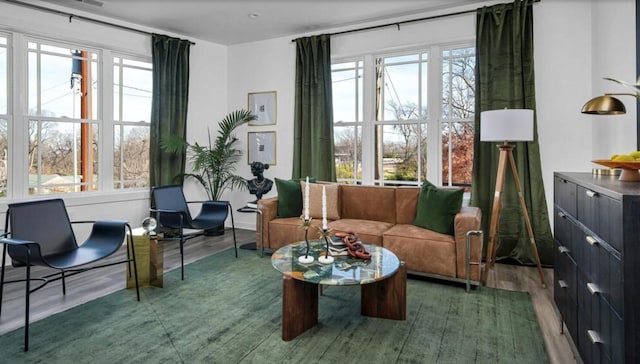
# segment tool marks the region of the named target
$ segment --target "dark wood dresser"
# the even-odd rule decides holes
[[[589,173],[565,173],[555,172],[554,180],[554,299],[566,327],[582,358],[585,363],[640,363],[640,182],[619,182],[616,176],[596,176]]]

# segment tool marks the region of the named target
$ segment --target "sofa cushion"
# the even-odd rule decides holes
[[[383,246],[397,255],[400,260],[404,261],[409,271],[418,272],[422,272],[451,277],[456,277],[456,244],[453,236],[443,234],[416,226],[408,224],[398,224],[383,233]]]
[[[340,219],[340,216],[338,208],[338,184],[332,183],[326,183],[318,184],[309,182],[309,216],[313,219],[322,219],[322,191],[324,185],[326,191],[327,220],[336,220]],[[300,182],[303,198],[304,200],[305,180]],[[303,200],[303,207],[304,209],[304,201]]]
[[[464,189],[447,189],[439,188],[426,180],[419,195],[416,216],[412,224],[417,226],[444,234],[454,235],[454,220],[455,216],[461,209]]]
[[[305,234],[305,230],[302,225],[299,217],[295,218],[291,217],[292,218],[279,218],[272,220],[268,223],[269,234],[269,249],[277,249],[288,244],[304,240]],[[321,226],[321,219],[313,219],[311,222],[311,226],[308,231],[308,240],[315,240],[319,239],[319,229]]]
[[[341,218],[368,220],[384,222],[392,224],[396,224],[396,216],[395,212],[396,206],[396,200],[395,187],[387,186],[370,186],[352,185],[340,184],[340,193],[341,207],[340,214]]]
[[[278,202],[277,217],[300,217],[302,213],[303,201],[302,191],[300,179],[286,180],[275,178],[276,187],[278,198]],[[309,178],[310,182],[315,182],[316,178]]]

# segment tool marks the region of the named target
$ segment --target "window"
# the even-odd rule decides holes
[[[363,77],[363,61],[356,61],[332,65],[332,70],[334,118],[334,137],[337,180],[343,182],[354,182],[362,179],[361,140],[361,135],[363,116],[363,96],[362,91]]]
[[[443,51],[442,55],[443,82],[442,105],[442,181],[444,185],[463,186],[470,186],[472,178],[474,128],[475,88],[475,48],[457,48]]]
[[[467,45],[460,47],[433,46],[401,53],[370,55],[337,62],[332,65],[335,152],[337,177],[340,182],[385,184],[389,185],[418,184],[427,179],[445,185],[470,186],[473,148],[474,77],[475,49]]]
[[[10,119],[8,104],[9,106],[8,80],[9,58],[7,45],[8,41],[8,36],[0,34],[0,197],[6,197],[7,193],[8,154],[8,122]]]
[[[152,64],[148,62],[137,61],[121,57],[114,57],[113,61],[114,67],[114,160],[113,177],[115,189],[149,186],[149,144],[152,90]]]
[[[97,162],[99,144],[98,93],[100,81],[98,74],[98,51],[42,42],[30,39],[27,46],[28,132],[28,152],[29,194],[43,194],[64,192],[95,191],[98,183]]]
[[[152,78],[150,56],[116,54],[111,50],[29,36],[15,32],[0,33],[0,198],[22,198],[32,195],[66,193],[103,192],[149,187],[149,142]]]

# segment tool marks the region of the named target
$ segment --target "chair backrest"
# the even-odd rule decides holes
[[[63,199],[44,200],[9,204],[7,215],[7,224],[5,230],[10,232],[10,238],[33,241],[40,244],[40,254],[44,257],[54,254],[71,251],[78,247],[77,243],[65,205]],[[25,250],[21,248],[8,246],[9,254],[15,264],[25,262]]]
[[[152,187],[152,205],[156,209],[178,211],[183,217],[183,226],[180,225],[180,217],[176,214],[159,213],[157,217],[159,225],[170,228],[178,228],[191,225],[192,219],[183,191],[182,186],[178,185],[170,185],[168,186],[160,186]]]

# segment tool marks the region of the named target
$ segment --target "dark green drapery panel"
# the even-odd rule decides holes
[[[182,179],[176,181],[175,177],[185,172],[186,153],[170,153],[163,150],[160,145],[163,138],[169,135],[177,135],[185,138],[187,118],[189,82],[189,58],[190,42],[161,35],[152,34],[152,43],[153,87],[150,133],[150,185],[155,186],[182,183]]]
[[[294,123],[294,156],[292,178],[299,178],[311,176],[324,181],[336,181],[334,154],[332,91],[330,49],[330,39],[329,34],[296,39],[296,66],[295,102]]]
[[[535,95],[533,40],[533,18],[531,2],[517,0],[511,4],[503,4],[477,9],[477,29],[476,98],[473,177],[471,205],[481,207],[483,214],[483,229],[485,233],[485,247],[488,240],[490,216],[493,204],[499,151],[496,143],[479,142],[481,111],[506,108],[513,109],[536,109]],[[553,243],[542,177],[537,130],[537,122],[534,117],[534,142],[515,142],[514,157],[542,265],[551,265],[553,260],[552,252]],[[511,258],[523,264],[534,265],[535,261],[519,201],[512,173],[509,167],[506,175],[499,226],[499,242],[496,259]]]

